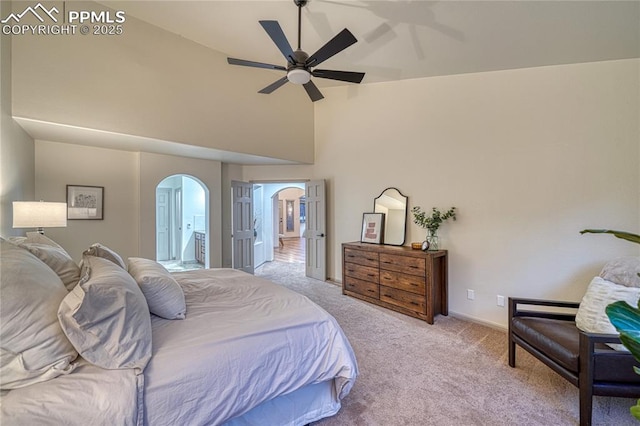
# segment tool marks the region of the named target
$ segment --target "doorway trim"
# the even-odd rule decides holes
[[[308,198],[306,187],[308,183],[313,181],[310,179],[287,179],[285,180],[250,180],[249,183],[256,185],[261,185],[266,188],[269,188],[269,185],[277,185],[281,187],[272,193],[267,193],[264,198],[266,201],[264,207],[269,208],[272,213],[272,218],[271,222],[272,228],[268,236],[271,240],[269,245],[265,240],[265,246],[271,246],[272,254],[274,247],[278,247],[278,213],[277,209],[280,204],[277,200],[277,193],[288,188],[294,188],[301,189],[307,200]],[[324,262],[324,272],[320,275],[317,266],[315,269],[316,276],[322,275],[326,278],[326,272],[327,268],[326,259],[326,253],[325,251]],[[305,264],[309,265],[309,250],[305,248]],[[305,230],[307,230],[309,213],[307,203],[307,220],[305,224]],[[273,260],[273,253],[271,257],[267,256],[267,259]],[[326,230],[322,233],[326,234]],[[302,236],[307,237],[306,234]]]
[[[158,195],[160,191],[169,191],[169,225],[170,229],[169,258],[179,261],[195,261],[195,231],[203,231],[205,235],[205,251],[209,254],[210,246],[210,237],[211,233],[209,220],[210,214],[210,190],[204,182],[195,176],[183,173],[179,173],[163,177],[155,187],[155,198],[156,211],[155,222],[158,223]],[[202,190],[203,199],[191,200],[198,205],[188,204],[189,209],[185,204],[185,184],[192,185],[192,189]],[[156,226],[155,239],[156,239],[155,258],[157,261],[159,257],[158,243],[159,245],[158,231]],[[210,268],[210,256],[206,254],[204,268]],[[189,240],[185,241],[182,235],[186,233]],[[193,260],[188,255],[184,257],[185,253],[189,254],[193,253]],[[193,244],[193,250],[190,249]]]

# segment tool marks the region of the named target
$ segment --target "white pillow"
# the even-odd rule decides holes
[[[151,324],[149,311],[144,296],[133,278],[124,270],[111,261],[98,257],[84,255],[83,260],[84,274],[79,283],[63,300],[58,310],[58,317],[63,330],[80,355],[93,364],[106,369],[137,368],[143,371],[151,356]]]
[[[43,243],[34,243],[28,240],[19,245],[28,250],[53,270],[59,277],[68,291],[71,291],[77,284],[80,278],[80,268],[73,260],[64,249],[59,246],[50,245]]]
[[[625,301],[632,306],[636,307],[640,296],[640,288],[628,287],[613,283],[597,276],[590,283],[577,311],[576,318],[576,326],[582,331],[594,333],[615,334],[619,334],[611,322],[606,314],[605,309],[609,304],[618,301]],[[611,347],[617,350],[626,350],[622,344],[610,344]]]
[[[119,266],[125,270],[127,270],[127,266],[122,258],[118,253],[111,249],[105,246],[98,243],[94,243],[88,249],[83,252],[83,255],[94,256],[102,258],[109,260]]]
[[[58,276],[46,265],[26,250],[6,241],[0,241],[0,256],[2,260],[0,279],[0,324],[0,383],[2,389],[13,389],[48,380],[72,372],[76,365],[72,362],[78,354],[63,332],[56,316],[59,304],[68,293]]]
[[[184,294],[182,289],[175,279],[171,275],[162,265],[152,260],[141,258],[128,258],[128,271],[140,287],[146,299],[150,312],[163,318],[168,319],[185,319],[186,307]]]

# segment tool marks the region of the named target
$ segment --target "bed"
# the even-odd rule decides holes
[[[3,390],[0,406],[0,421],[5,424],[236,425],[304,425],[338,413],[343,398],[350,392],[358,373],[356,359],[347,338],[334,318],[304,296],[263,279],[233,269],[210,269],[169,274],[150,260],[129,259],[129,271],[103,246],[104,253],[85,254],[77,283],[59,270],[54,271],[60,280],[54,299],[62,297],[56,312],[57,322],[79,355],[68,355],[69,347],[61,348],[55,362],[45,365],[44,381],[21,369],[18,379],[5,372],[12,364],[10,356],[16,355],[15,326],[4,322],[15,300],[16,280],[31,294],[39,293],[25,284],[25,272],[34,270],[35,261],[48,260],[50,270],[53,262],[22,246],[2,241],[2,344],[0,369]],[[129,281],[128,275],[139,285],[151,313],[140,306],[122,316],[121,309],[109,310],[107,302],[90,304],[87,299],[92,292],[105,290],[116,281]],[[80,293],[91,308],[106,311],[100,318],[101,330],[89,329],[90,339],[106,330],[119,336],[119,341],[107,355],[103,353],[110,344],[80,341],[68,324],[71,310],[76,316],[84,309],[72,304]],[[165,309],[171,320],[152,313],[160,306],[152,293],[162,287],[162,283],[177,283],[179,291],[172,287],[178,305],[182,299],[184,308]],[[117,304],[139,297],[131,287]],[[34,359],[29,348],[22,350],[22,360]],[[145,265],[136,272],[132,265]],[[119,357],[117,365],[109,364]],[[144,331],[148,322],[150,333]],[[137,345],[127,345],[137,339]]]

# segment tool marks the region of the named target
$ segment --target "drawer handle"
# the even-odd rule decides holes
[[[367,276],[371,277],[375,277],[375,274],[367,274]]]
[[[412,265],[411,264],[410,268],[417,269],[419,269],[419,267]]]

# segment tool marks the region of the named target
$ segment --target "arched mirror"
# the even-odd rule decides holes
[[[398,189],[391,187],[384,190],[379,196],[374,199],[374,212],[379,213],[384,213],[385,217],[384,232],[384,244],[402,246],[405,241],[407,211],[408,197],[404,196]]]

